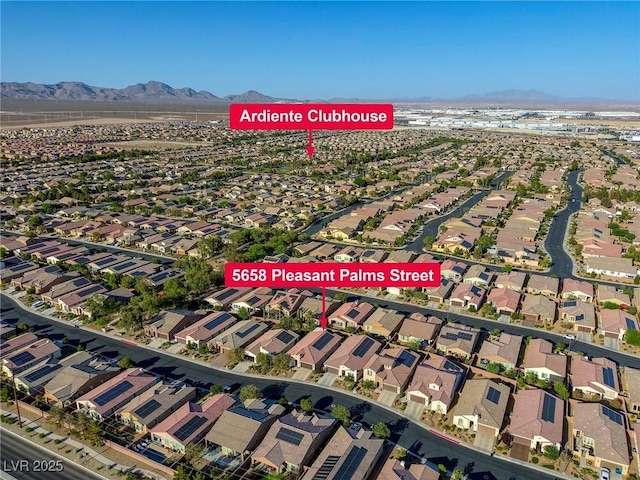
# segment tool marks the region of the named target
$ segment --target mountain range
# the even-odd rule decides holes
[[[154,81],[132,85],[122,89],[91,86],[84,83],[71,81],[48,84],[5,82],[0,83],[0,97],[4,99],[34,100],[85,101],[114,102],[153,102],[206,104],[300,102],[321,102],[334,103],[384,101],[398,103],[421,103],[436,104],[440,103],[478,105],[527,105],[536,104],[555,105],[606,104],[610,105],[621,104],[629,105],[637,102],[586,97],[571,98],[559,97],[535,90],[502,90],[479,95],[475,94],[452,98],[437,98],[426,96],[415,98],[370,99],[352,98],[334,98],[326,100],[298,100],[272,97],[253,90],[238,94],[228,95],[221,97],[204,90],[198,91],[191,88],[174,88],[162,82]]]

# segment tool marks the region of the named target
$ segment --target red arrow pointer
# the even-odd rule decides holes
[[[308,141],[307,152],[310,159],[312,158],[314,152],[314,148],[312,144],[312,129],[308,130]]]
[[[326,289],[324,286],[322,289],[322,314],[320,319],[320,323],[322,328],[322,330],[326,330],[328,321],[326,315]]]

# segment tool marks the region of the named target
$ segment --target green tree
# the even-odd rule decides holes
[[[349,427],[351,424],[351,414],[350,410],[346,407],[342,405],[336,405],[331,412],[332,416],[342,423],[344,427]]]
[[[37,228],[38,227],[43,225],[43,220],[41,216],[37,215],[31,215],[28,219],[27,223],[28,223],[29,228],[33,230]]]
[[[440,463],[442,464],[438,464],[438,471],[439,471],[441,476],[443,476],[447,474],[447,468],[444,464]]]
[[[173,480],[192,480],[191,475],[188,469],[185,465],[181,464],[179,464],[173,477]]]
[[[561,342],[557,342],[555,345],[554,350],[557,353],[559,353],[565,350],[566,349],[566,345],[565,344]]]
[[[199,443],[195,443],[191,442],[185,446],[185,458],[189,461],[192,466],[195,466],[199,459],[202,458],[203,451],[203,447]]]
[[[557,395],[565,401],[569,399],[570,394],[566,386],[563,382],[555,382],[554,385],[554,390]]]
[[[390,437],[391,433],[391,432],[387,424],[383,422],[377,422],[373,427],[373,434],[378,438],[385,439]]]
[[[214,395],[218,394],[223,393],[223,388],[221,385],[217,384],[212,384],[210,387],[209,392],[210,390],[210,394]]]
[[[488,364],[486,368],[487,372],[494,374],[499,374],[501,370],[501,367],[499,363],[497,363],[493,362],[493,363]]]
[[[241,307],[238,311],[237,314],[238,318],[242,319],[240,320],[245,320],[249,318],[251,314],[250,314],[249,310],[245,307]]]
[[[300,402],[300,409],[307,413],[312,413],[314,410],[314,405],[312,401],[308,398],[303,398]]]
[[[227,353],[227,366],[236,365],[244,360],[244,349],[240,347],[233,349]]]
[[[360,385],[363,390],[370,391],[374,390],[376,386],[375,382],[372,380],[361,380]]]
[[[262,352],[261,352],[256,355],[256,359],[255,363],[259,369],[261,374],[267,374],[271,370],[272,366],[271,356]]]
[[[282,372],[286,371],[290,368],[291,364],[291,358],[288,354],[284,353],[280,353],[275,355],[273,359],[273,369],[277,372]]]
[[[134,362],[128,357],[124,357],[117,362],[118,367],[122,369],[126,369],[130,368],[134,366]]]
[[[556,460],[559,458],[560,454],[558,448],[552,445],[548,445],[544,447],[544,456],[552,460]]]
[[[633,329],[628,329],[625,334],[624,337],[625,342],[630,345],[636,346],[640,346],[640,331]]]
[[[242,387],[239,393],[239,397],[241,401],[245,402],[243,401],[250,399],[259,399],[263,396],[261,391],[256,385],[250,384]]]
[[[430,249],[432,248],[435,241],[435,238],[431,236],[426,236],[423,241],[425,248],[429,250]]]
[[[454,469],[452,473],[451,480],[463,480],[464,476],[464,472],[462,470],[458,469]]]
[[[396,456],[398,460],[402,460],[406,459],[407,455],[407,451],[406,449],[402,447],[398,447],[396,452]]]

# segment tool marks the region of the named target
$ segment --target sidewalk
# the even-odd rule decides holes
[[[167,480],[166,478],[156,473],[146,470],[116,463],[88,446],[72,438],[58,435],[42,427],[35,422],[27,419],[23,417],[23,428],[28,427],[34,428],[32,433],[37,434],[43,433],[48,439],[59,440],[59,445],[63,444],[72,447],[75,451],[80,450],[82,455],[82,463],[78,461],[73,462],[82,466],[88,457],[101,463],[111,470],[119,470],[126,473],[131,472],[156,480]],[[11,417],[17,420],[17,415],[0,408],[0,413]],[[57,453],[46,445],[42,445],[31,442],[39,446]],[[27,440],[31,441],[28,434],[20,436]],[[100,474],[91,470],[93,473]]]

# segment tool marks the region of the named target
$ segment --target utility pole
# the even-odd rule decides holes
[[[22,423],[20,411],[19,403],[17,395],[17,390],[15,380],[15,378],[12,371],[12,383],[14,398],[14,400],[16,407],[18,418],[18,424],[19,428],[22,428]]]

